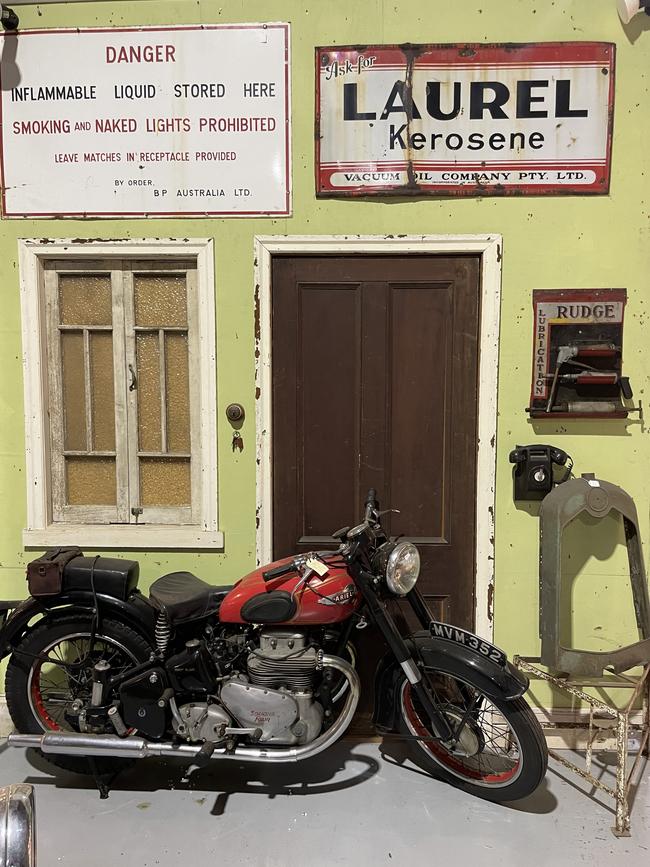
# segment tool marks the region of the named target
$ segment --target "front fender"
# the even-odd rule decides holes
[[[407,642],[414,657],[423,668],[439,671],[470,683],[490,699],[504,701],[511,701],[523,695],[528,688],[529,679],[508,661],[502,666],[482,654],[467,647],[442,638],[434,637],[426,630],[412,634]],[[378,666],[375,678],[374,724],[391,732],[397,730],[401,714],[399,690],[404,678],[403,671],[391,652],[383,657]]]
[[[488,657],[466,646],[445,639],[432,636],[428,631],[422,631],[411,636],[418,659],[422,661],[424,667],[434,669],[468,681],[474,685],[490,699],[510,701],[522,696],[528,689],[529,679],[508,660],[503,666]]]
[[[0,631],[0,659],[8,655],[28,631],[34,618],[47,619],[56,614],[89,614],[95,605],[92,593],[81,591],[74,591],[69,593],[50,597],[33,598],[29,597],[14,607]],[[101,594],[97,594],[101,616],[110,616],[127,624],[150,642],[153,642],[156,614],[155,608],[137,591],[125,601]]]

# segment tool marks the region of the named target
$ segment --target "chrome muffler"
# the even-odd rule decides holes
[[[124,738],[114,735],[91,734],[61,731],[35,735],[13,733],[7,739],[8,746],[40,749],[45,754],[53,754],[89,757],[106,757],[140,759],[150,757],[182,758],[191,763],[202,748],[203,744],[176,744],[169,742],[154,742],[135,736]],[[357,672],[349,663],[338,657],[323,655],[322,660],[323,667],[336,669],[348,679],[349,687],[343,709],[332,726],[315,740],[305,745],[277,748],[261,746],[239,746],[230,751],[223,747],[216,747],[210,759],[235,759],[241,761],[285,762],[303,760],[319,754],[340,738],[348,727],[355,712],[360,695],[360,682]]]

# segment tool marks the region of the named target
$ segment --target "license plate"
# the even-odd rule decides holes
[[[430,631],[433,637],[450,641],[465,646],[481,655],[502,666],[505,666],[507,659],[506,654],[501,650],[490,643],[468,631],[449,624],[435,621],[431,621],[430,626]]]

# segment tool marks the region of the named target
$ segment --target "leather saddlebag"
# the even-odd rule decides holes
[[[49,549],[41,556],[27,565],[27,581],[30,594],[34,597],[56,595],[61,593],[63,581],[63,575],[66,565],[73,559],[83,555],[79,547],[73,546]]]

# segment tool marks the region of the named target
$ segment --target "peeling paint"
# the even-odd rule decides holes
[[[70,239],[69,243],[78,245],[89,244],[95,244],[100,243],[104,244],[115,243],[124,243],[129,242],[133,239],[127,237],[125,238],[85,238],[79,237]]]
[[[260,307],[259,284],[256,284],[254,292],[254,336],[256,344],[259,343],[261,334],[260,317]]]

